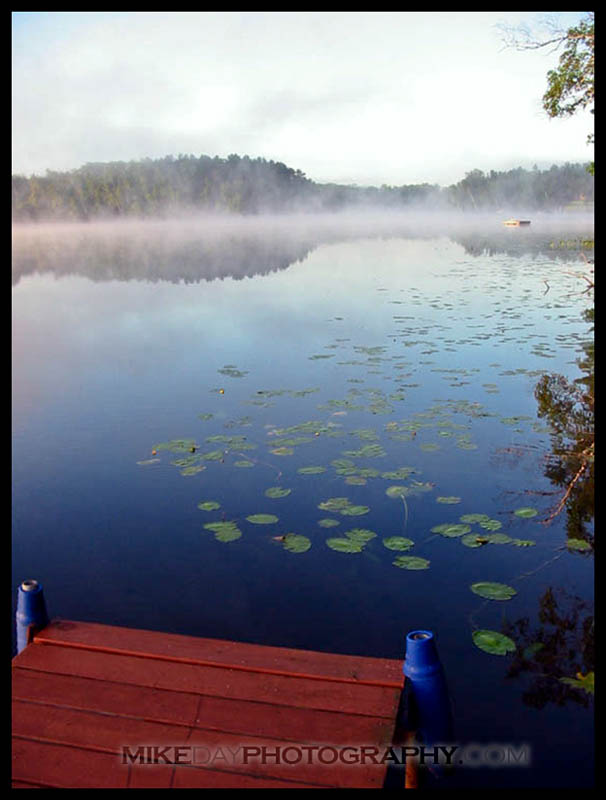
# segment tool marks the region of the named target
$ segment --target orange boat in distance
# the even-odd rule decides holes
[[[507,219],[503,223],[504,225],[512,227],[525,226],[530,225],[530,220]]]

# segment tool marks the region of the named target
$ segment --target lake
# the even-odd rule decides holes
[[[592,257],[593,221],[577,217],[533,219],[530,228],[505,228],[497,217],[449,218],[361,214],[345,215],[23,226],[13,228],[12,454],[13,597],[21,580],[34,577],[43,584],[50,616],[298,648],[402,659],[408,630],[434,630],[451,692],[457,743],[529,747],[529,766],[467,766],[448,779],[447,787],[593,787],[593,696],[562,680],[593,669],[593,517],[579,524],[565,510],[546,523],[566,490],[547,475],[554,440],[549,418],[538,415],[535,387],[546,372],[577,380],[592,330],[582,313],[594,302],[578,274]],[[511,640],[516,648],[499,655],[478,647],[484,629]],[[491,599],[478,592],[482,583],[505,585],[505,599]],[[569,546],[581,536],[586,549]]]

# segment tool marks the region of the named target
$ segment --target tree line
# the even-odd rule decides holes
[[[457,183],[447,187],[424,183],[415,185],[368,187],[315,183],[302,172],[275,161],[232,154],[226,158],[186,155],[126,162],[90,163],[69,172],[47,171],[45,176],[12,175],[12,213],[14,221],[85,220],[101,217],[162,216],[198,210],[244,214],[307,211],[332,211],[355,207],[373,206],[396,209],[415,208],[427,209],[557,211],[572,205],[592,204],[594,195],[593,179],[585,165],[568,163],[545,170],[516,168],[505,172],[473,170]]]

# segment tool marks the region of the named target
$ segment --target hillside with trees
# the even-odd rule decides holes
[[[232,154],[226,158],[186,155],[126,162],[90,163],[69,172],[47,171],[45,176],[12,176],[12,221],[23,222],[50,220],[84,220],[113,217],[163,217],[190,211],[225,212],[251,215],[263,213],[342,210],[353,207],[375,207],[397,209],[560,211],[573,204],[585,206],[593,203],[593,180],[585,164],[554,165],[547,170],[517,168],[504,172],[473,170],[456,184],[446,187],[424,183],[416,185],[369,187],[315,183],[299,170],[274,161]]]

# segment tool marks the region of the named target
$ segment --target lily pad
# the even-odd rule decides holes
[[[307,475],[314,474],[318,474],[326,472],[326,468],[321,466],[308,466],[297,469],[297,473]]]
[[[495,533],[487,535],[488,542],[492,544],[505,544],[513,542],[513,539],[507,535],[503,533]]]
[[[282,456],[293,455],[294,451],[292,447],[287,447],[283,446],[285,447],[281,447],[275,448],[270,450],[271,453],[275,455]]]
[[[468,533],[461,538],[461,543],[466,546],[470,548],[478,548],[488,543],[488,537],[483,537],[477,534],[473,533]]]
[[[220,508],[220,504],[215,501],[206,501],[198,504],[198,508],[205,511],[211,511]]]
[[[326,540],[327,546],[336,551],[347,553],[360,553],[363,549],[364,543],[348,538],[330,538]]]
[[[483,529],[493,531],[497,531],[502,527],[502,523],[500,521],[488,518],[490,519],[480,521],[479,524]]]
[[[468,524],[454,523],[445,523],[438,525],[431,528],[431,532],[439,534],[448,538],[454,538],[462,536],[471,532],[471,528]]]
[[[424,558],[409,556],[399,556],[392,562],[394,566],[396,566],[402,569],[413,570],[421,570],[429,568],[430,561]]]
[[[226,521],[222,522],[206,523],[203,528],[213,531],[217,540],[223,542],[229,542],[239,539],[242,535],[242,533],[234,522]]]
[[[363,515],[369,512],[370,510],[369,506],[359,505],[349,505],[343,508],[338,512],[343,515],[352,516],[356,516]]]
[[[334,497],[319,503],[318,508],[322,510],[336,512],[340,511],[350,505],[349,499],[345,497]]]
[[[513,652],[517,649],[515,643],[508,637],[496,631],[486,630],[481,629],[473,632],[472,637],[474,644],[482,650],[490,654],[501,655],[505,655],[509,652]]]
[[[572,550],[581,551],[587,551],[591,549],[591,545],[587,541],[575,538],[571,538],[566,541],[566,545],[568,549]]]
[[[243,468],[254,467],[254,462],[253,462],[246,460],[240,460],[233,463],[235,467]]]
[[[594,672],[590,672],[585,675],[579,672],[575,678],[566,677],[558,679],[563,683],[573,686],[575,688],[581,689],[593,695],[595,690],[595,681]]]
[[[475,513],[463,515],[459,518],[461,522],[468,523],[479,523],[489,521],[490,517],[485,514]]]
[[[311,543],[310,539],[302,535],[290,533],[283,538],[283,547],[288,551],[294,553],[301,553],[305,552],[311,548]]]
[[[363,545],[377,536],[377,534],[371,530],[359,528],[355,528],[344,533],[346,537]]]
[[[290,488],[274,487],[270,487],[264,493],[266,497],[273,498],[280,498],[288,496],[292,491]]]
[[[383,540],[383,545],[390,550],[403,551],[410,549],[414,544],[413,540],[404,537],[396,536],[385,538]]]
[[[389,498],[405,497],[409,492],[408,487],[404,486],[399,486],[395,485],[387,488],[385,493]]]
[[[525,540],[514,538],[510,541],[512,545],[520,547],[527,547],[536,545],[536,542],[532,540]]]
[[[320,520],[319,519],[318,524],[322,527],[327,528],[334,527],[340,525],[340,521],[334,519],[328,518],[324,518]]]
[[[461,498],[454,496],[440,496],[436,498],[436,502],[444,504],[456,504],[461,502]]]
[[[537,515],[539,513],[536,509],[529,507],[523,507],[515,510],[514,514],[519,517],[524,518],[531,518]]]
[[[503,601],[511,599],[518,592],[513,588],[505,584],[490,582],[480,582],[470,585],[471,591],[480,596],[487,599]]]
[[[271,514],[255,514],[245,517],[248,521],[254,524],[273,524],[278,522],[278,517]]]

